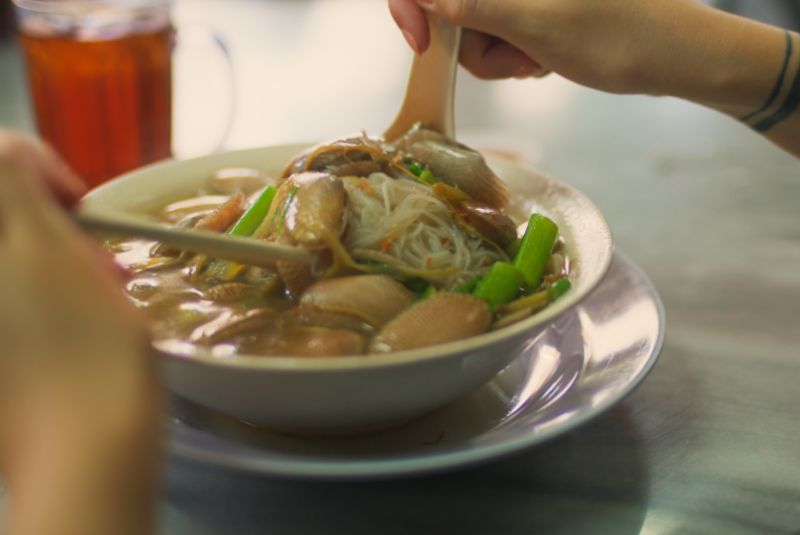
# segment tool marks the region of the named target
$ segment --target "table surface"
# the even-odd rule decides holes
[[[640,388],[614,409],[578,430],[508,459],[444,475],[367,483],[307,483],[240,474],[171,458],[168,464],[163,504],[163,531],[168,534],[267,533],[611,533],[615,534],[800,533],[800,219],[800,163],[727,117],[675,99],[613,96],[583,89],[555,76],[539,81],[480,82],[463,71],[459,76],[456,114],[459,137],[478,146],[508,150],[544,173],[558,177],[588,194],[605,213],[619,246],[645,270],[662,296],[667,314],[667,334],[659,363]],[[233,148],[326,138],[361,129],[377,133],[390,122],[401,98],[410,56],[383,3],[373,0],[301,1],[183,0],[175,8],[179,25],[212,26],[228,41],[236,78],[237,112],[226,147]],[[193,139],[200,100],[223,99],[227,87],[221,65],[204,88],[198,87],[199,69],[215,67],[192,65],[191,52],[183,52],[186,64],[179,73],[177,134],[183,155],[204,150],[213,139]],[[0,124],[32,131],[21,58],[14,42],[0,44]]]

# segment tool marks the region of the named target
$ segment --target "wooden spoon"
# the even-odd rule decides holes
[[[85,211],[76,213],[75,219],[83,229],[95,234],[144,238],[155,240],[182,250],[206,254],[212,257],[230,260],[248,265],[261,266],[269,266],[278,260],[298,263],[309,264],[313,261],[314,255],[302,248],[282,245],[259,240],[205,231],[170,227],[125,214],[91,212]]]
[[[450,138],[454,138],[455,131],[453,105],[457,63],[462,29],[429,14],[430,42],[429,48],[422,55],[416,55],[412,64],[404,100],[396,119],[383,135],[386,141],[394,140],[409,130],[415,123],[420,122]]]

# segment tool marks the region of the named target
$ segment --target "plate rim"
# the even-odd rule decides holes
[[[440,451],[418,456],[383,457],[375,459],[349,461],[345,460],[320,460],[311,458],[291,459],[253,459],[249,456],[243,457],[234,457],[193,447],[176,441],[174,434],[170,437],[169,452],[178,458],[258,475],[313,480],[357,480],[408,477],[437,473],[475,465],[504,457],[545,442],[570,431],[597,417],[628,397],[647,377],[657,362],[664,344],[666,325],[666,313],[662,299],[649,277],[628,255],[617,248],[613,255],[614,259],[619,259],[642,283],[656,308],[658,321],[656,340],[645,363],[622,388],[608,396],[600,403],[589,407],[563,423],[534,434],[527,434],[494,444],[448,451]],[[603,285],[602,279],[592,293]],[[174,418],[170,415],[170,425],[174,425]]]

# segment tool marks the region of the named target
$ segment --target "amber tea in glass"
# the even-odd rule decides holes
[[[31,95],[40,136],[52,145],[90,186],[95,186],[126,171],[170,156],[172,103],[172,54],[174,31],[169,18],[169,1],[96,1],[46,0],[30,1],[16,0],[21,40],[26,60]]]

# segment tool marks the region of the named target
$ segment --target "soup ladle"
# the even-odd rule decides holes
[[[421,123],[428,127],[438,131],[450,139],[454,138],[454,96],[456,73],[461,36],[461,28],[432,15],[428,15],[430,34],[430,45],[424,53],[415,55],[410,72],[404,99],[399,112],[391,126],[383,134],[385,141],[392,141],[408,131],[417,123]]]

